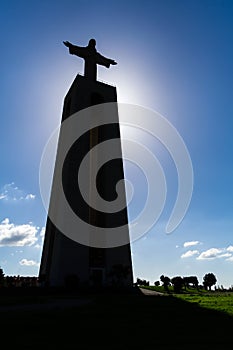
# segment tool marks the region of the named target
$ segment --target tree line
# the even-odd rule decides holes
[[[172,286],[175,293],[180,293],[182,289],[186,290],[186,289],[191,287],[196,289],[198,290],[200,289],[211,290],[212,287],[216,285],[217,281],[217,280],[216,276],[212,273],[207,273],[203,276],[203,280],[202,284],[199,284],[198,278],[195,276],[185,276],[187,277],[176,276],[171,278],[167,276],[163,275],[160,276],[160,280],[155,281],[153,285],[158,286],[162,285],[165,291],[169,293],[169,287]],[[149,286],[150,284],[148,280],[137,278],[136,285],[139,286]],[[222,286],[220,290],[225,290]],[[233,287],[228,290],[233,290]]]
[[[0,268],[0,287],[36,287],[40,286],[39,280],[38,277],[28,276],[5,276],[5,275],[2,268]]]

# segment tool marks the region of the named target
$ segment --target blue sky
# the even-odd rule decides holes
[[[169,276],[182,275],[197,275],[200,282],[206,272],[216,273],[219,285],[233,286],[233,164],[232,160],[233,140],[232,135],[233,119],[233,5],[231,1],[218,0],[190,1],[83,1],[22,1],[1,1],[0,22],[2,36],[1,45],[1,146],[0,205],[0,265],[6,274],[36,275],[39,268],[46,214],[41,200],[39,186],[39,171],[40,159],[45,145],[51,133],[60,123],[64,96],[77,73],[83,71],[83,61],[69,55],[61,41],[66,40],[84,46],[92,36],[97,40],[97,49],[103,54],[116,60],[119,64],[108,70],[99,66],[98,73],[99,79],[116,85],[119,102],[134,103],[157,111],[170,121],[184,139],[192,160],[194,172],[194,188],[192,200],[186,216],[178,228],[170,235],[165,234],[165,226],[174,204],[177,188],[177,177],[174,166],[167,152],[162,147],[147,140],[163,166],[168,185],[168,191],[165,209],[158,222],[147,235],[132,244],[134,276],[147,279],[154,283],[162,273]],[[140,206],[144,196],[139,193],[129,209],[129,214],[132,218]],[[135,190],[144,189],[140,175],[134,174]],[[130,165],[126,165],[126,174],[132,173]]]

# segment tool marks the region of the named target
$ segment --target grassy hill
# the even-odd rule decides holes
[[[198,349],[232,349],[232,340],[233,318],[228,314],[211,309],[200,307],[201,303],[193,300],[186,301],[184,296],[145,296],[139,292],[132,294],[107,294],[65,297],[45,296],[33,299],[29,297],[29,302],[24,297],[21,302],[19,298],[8,301],[8,306],[0,306],[1,316],[0,320],[1,334],[8,346],[26,349],[56,349],[57,347],[67,349],[106,349],[111,350],[118,349]],[[69,303],[64,305],[68,299]]]
[[[221,292],[211,291],[211,292],[204,290],[198,290],[191,288],[184,290],[179,294],[175,294],[172,287],[169,287],[170,296],[171,295],[180,299],[184,301],[189,302],[196,304],[201,307],[215,310],[227,313],[228,314],[233,317],[233,292]],[[161,292],[164,292],[164,288],[161,286],[156,287],[152,286],[144,286],[144,288]]]

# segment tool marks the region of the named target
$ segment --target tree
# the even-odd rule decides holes
[[[4,281],[4,273],[2,268],[0,266],[0,285],[3,285]]]
[[[145,280],[146,279],[143,280],[139,278],[137,278],[136,285],[141,286],[149,286],[149,281]]]
[[[161,274],[160,279],[163,284],[164,289],[168,292],[169,292],[168,286],[170,285],[170,278],[167,276],[162,275]]]
[[[155,281],[154,284],[156,286],[160,286],[160,281]]]
[[[203,278],[203,284],[206,290],[208,287],[210,291],[211,289],[211,287],[216,284],[217,280],[215,275],[212,273],[207,273]]]
[[[174,292],[176,293],[180,293],[183,285],[184,283],[183,278],[180,276],[175,276],[177,277],[173,277],[171,280],[172,285],[173,283]]]
[[[185,290],[187,286],[189,289],[189,284],[192,284],[194,288],[195,287],[197,290],[198,288],[199,283],[197,277],[195,276],[189,276],[187,277],[183,277],[184,284],[185,288]]]

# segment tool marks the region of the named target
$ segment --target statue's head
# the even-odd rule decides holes
[[[93,47],[95,48],[96,44],[96,40],[94,39],[90,39],[88,45],[88,46]]]

